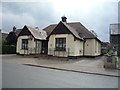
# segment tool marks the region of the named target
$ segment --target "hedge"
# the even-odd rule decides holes
[[[16,46],[12,45],[2,45],[2,54],[15,54],[16,52]]]

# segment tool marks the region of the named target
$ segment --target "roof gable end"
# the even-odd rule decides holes
[[[78,34],[75,29],[70,26],[64,22],[60,21],[60,22],[53,30],[48,37],[48,39],[50,35],[55,34],[71,34],[75,37],[79,39],[82,39]]]
[[[32,35],[35,39],[44,40],[46,40],[47,35],[45,31],[38,29],[32,28],[34,27],[27,26],[25,25],[19,35],[20,36],[28,35]]]
[[[26,25],[25,25],[22,30],[19,34],[18,37],[20,36],[27,35],[32,35],[30,31],[29,30]]]
[[[55,27],[51,33],[52,34],[71,34],[71,33],[67,27],[60,21],[60,23]]]

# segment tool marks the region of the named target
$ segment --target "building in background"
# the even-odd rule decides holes
[[[16,29],[16,27],[14,26],[12,31],[10,32],[9,33],[7,37],[6,36],[7,45],[15,45],[16,47],[17,37],[21,31],[21,29]]]
[[[1,39],[0,37],[0,39],[5,40],[8,35],[8,33],[1,32],[1,31],[0,29],[0,33],[2,37]]]
[[[115,50],[118,56],[119,55],[120,57],[120,24],[110,24],[110,44],[112,45]]]
[[[107,53],[108,52],[108,48],[110,43],[108,42],[102,42],[101,45],[101,54],[103,55]]]
[[[8,33],[1,32],[3,31],[0,29],[0,45],[3,45],[4,44],[5,46],[6,42],[6,38],[8,35]]]

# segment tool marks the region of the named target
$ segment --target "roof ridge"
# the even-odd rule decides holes
[[[120,25],[120,23],[112,23],[114,24],[109,24],[112,25]]]
[[[70,22],[66,24],[71,24],[74,23],[72,24],[77,23],[81,23],[79,22]]]
[[[44,30],[40,28],[36,28],[31,26],[28,26],[26,27],[31,28],[39,32],[39,31],[43,31]]]
[[[58,24],[51,24],[48,26],[56,25]]]

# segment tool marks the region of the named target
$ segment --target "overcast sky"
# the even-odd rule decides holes
[[[90,30],[94,30],[97,34],[99,39],[102,41],[108,41],[109,39],[109,25],[114,23],[118,23],[118,1],[120,0],[39,0],[39,3],[37,0],[34,2],[26,1],[28,2],[23,1],[25,2],[11,2],[9,0],[6,0],[2,1],[2,11],[0,12],[0,16],[3,15],[0,18],[0,19],[2,18],[2,26],[1,24],[0,28],[2,28],[3,32],[9,32],[11,31],[13,26],[16,26],[19,30],[19,28],[23,28],[24,25],[33,26],[31,27],[36,27],[36,26],[42,29],[46,27],[51,24],[55,24],[59,23],[60,20],[61,22],[61,18],[64,14],[68,19],[67,18],[67,22],[81,22],[84,26]],[[1,8],[1,4],[0,6]]]

